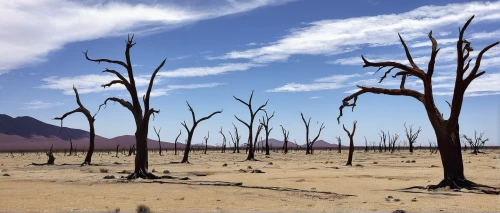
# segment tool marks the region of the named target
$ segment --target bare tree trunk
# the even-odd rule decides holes
[[[343,128],[347,134],[350,139],[350,143],[349,150],[348,159],[346,165],[347,166],[352,166],[352,160],[354,149],[354,142],[353,137],[355,133],[357,121],[354,121],[353,123],[353,127],[352,134],[346,129],[344,125],[343,124]]]

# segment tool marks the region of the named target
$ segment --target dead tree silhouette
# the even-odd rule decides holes
[[[234,148],[233,153],[240,153],[239,144],[239,140],[240,142],[241,137],[238,132],[238,130],[235,124],[233,123],[235,134],[234,138],[232,134],[230,131],[228,131],[231,137],[232,143],[234,144]]]
[[[189,155],[189,152],[191,148],[192,136],[193,138],[194,131],[200,122],[204,121],[209,119],[216,114],[222,113],[224,111],[222,110],[213,112],[213,113],[208,116],[202,118],[198,120],[196,120],[195,112],[188,102],[186,101],[188,108],[192,115],[192,120],[193,124],[190,130],[188,127],[186,121],[180,124],[182,124],[186,130],[188,135],[183,158],[181,162],[182,163],[189,163],[188,159]]]
[[[480,148],[484,147],[485,143],[490,140],[488,139],[490,138],[483,139],[484,132],[477,136],[477,132],[475,130],[474,133],[474,140],[468,137],[464,134],[462,136],[469,144],[472,150],[472,153],[476,155],[479,153],[483,153],[480,150]]]
[[[288,145],[289,131],[288,131],[281,125],[279,126],[281,126],[284,139],[283,150],[284,150],[284,154],[287,154],[288,152]]]
[[[268,144],[269,135],[273,128],[269,128],[269,122],[274,116],[275,112],[269,117],[267,113],[267,111],[263,110],[265,113],[265,118],[263,115],[262,120],[259,120],[259,121],[263,126],[265,131],[266,143],[265,145],[266,153],[265,155],[270,155],[269,148],[269,142]]]
[[[112,97],[107,98],[101,106],[106,106],[108,101],[118,102],[132,113],[136,126],[136,130],[135,134],[136,140],[136,148],[137,150],[135,160],[135,167],[134,172],[127,177],[128,179],[143,178],[147,179],[150,178],[155,179],[159,177],[149,172],[148,171],[148,134],[149,120],[151,116],[161,111],[150,108],[150,96],[156,75],[166,62],[165,58],[158,67],[154,71],[150,79],[148,89],[143,97],[144,111],[140,103],[133,72],[133,68],[130,56],[130,49],[137,43],[133,42],[134,35],[129,35],[126,44],[126,48],[125,52],[126,62],[117,60],[103,59],[92,59],[88,57],[88,51],[84,52],[86,59],[90,61],[99,63],[103,62],[121,66],[127,70],[128,80],[116,70],[105,69],[103,72],[112,73],[119,79],[113,80],[107,84],[102,85],[103,88],[109,87],[116,84],[122,84],[127,90],[130,96],[132,102],[120,98]]]
[[[413,145],[418,137],[418,136],[421,131],[421,127],[419,127],[417,131],[414,134],[413,132],[412,125],[409,126],[409,131],[407,127],[406,128],[406,123],[404,124],[405,130],[405,131],[409,146],[409,149],[410,153],[413,153]]]
[[[255,161],[254,152],[254,147],[252,143],[253,139],[253,122],[258,112],[264,109],[264,108],[267,104],[269,100],[269,99],[254,112],[252,108],[252,100],[254,91],[252,90],[251,96],[250,97],[248,103],[234,96],[232,97],[235,99],[248,107],[250,114],[250,121],[251,122],[247,123],[239,118],[235,115],[235,118],[242,123],[248,128],[249,132],[248,141],[247,139],[248,149],[248,155],[246,160],[253,161]],[[257,138],[257,137],[258,136],[254,137]]]
[[[341,144],[341,140],[340,136],[338,136],[336,137],[338,144],[338,153],[341,153],[342,148],[341,150],[342,145]]]
[[[73,151],[73,148],[72,139],[70,135],[68,135],[70,143],[71,148],[70,146],[70,152],[68,156],[71,156]]]
[[[116,156],[114,157],[118,157],[119,148],[119,144],[117,144],[116,151]]]
[[[207,136],[204,137],[205,146],[204,153],[205,154],[207,154],[208,143],[209,135],[209,131],[207,135]]]
[[[384,147],[384,152],[388,151],[387,150],[387,146],[386,143],[387,137],[386,133],[382,130],[380,130],[381,132],[380,134],[379,132],[380,140],[379,148],[382,142]],[[389,147],[390,149],[390,145],[389,143]]]
[[[153,127],[155,132],[158,138],[159,150],[159,155],[162,156],[162,149],[161,145],[160,136],[161,126],[157,131],[154,125]]]
[[[313,146],[315,142],[316,142],[320,135],[322,130],[325,128],[324,123],[322,123],[319,129],[319,131],[316,137],[311,141],[309,137],[310,127],[310,123],[311,117],[309,118],[307,122],[306,121],[302,112],[300,112],[302,119],[306,128],[306,154],[313,154]]]
[[[178,135],[175,140],[174,145],[174,155],[177,155],[177,145],[178,139],[180,136],[182,132],[182,129],[181,129]]]
[[[89,151],[88,151],[85,159],[82,165],[90,165],[91,163],[91,159],[94,151],[95,131],[94,125],[95,117],[99,111],[99,109],[93,116],[89,113],[91,112],[85,108],[81,102],[79,96],[77,89],[73,86],[73,89],[75,93],[76,99],[76,101],[79,107],[76,109],[72,111],[65,113],[63,116],[54,118],[56,120],[60,120],[61,122],[61,132],[63,129],[63,120],[68,116],[74,113],[78,113],[79,112],[83,114],[84,114],[88,121],[89,125]],[[72,151],[73,150],[70,150],[70,156]],[[72,146],[72,142],[71,142],[71,146]]]
[[[53,154],[53,145],[52,143],[50,150],[46,152],[46,154],[48,158],[47,163],[41,163],[43,164],[35,163],[30,164],[36,166],[50,165],[54,165],[55,159],[56,159]],[[12,151],[11,153],[12,157],[13,157]]]
[[[391,138],[391,136],[388,131],[388,136],[389,146],[390,144],[389,149],[391,153],[394,153],[395,149],[395,145],[398,139],[399,139],[399,135],[398,134],[394,134]]]
[[[354,151],[354,142],[353,137],[355,133],[357,121],[354,121],[353,124],[353,129],[351,134],[347,129],[346,129],[344,125],[343,126],[344,131],[346,132],[350,140],[349,150],[348,159],[346,165],[347,166],[352,166],[352,159]]]
[[[373,87],[358,86],[360,90],[342,100],[342,104],[339,108],[340,112],[338,119],[339,125],[343,107],[355,107],[359,96],[366,93],[382,94],[394,96],[402,96],[413,97],[424,105],[427,115],[436,135],[439,150],[443,167],[443,180],[437,185],[428,188],[437,188],[449,186],[451,188],[475,188],[483,186],[470,181],[465,178],[460,142],[459,126],[458,122],[466,90],[473,80],[483,75],[485,71],[478,72],[483,54],[493,47],[500,43],[499,41],[487,46],[479,52],[476,59],[473,67],[465,78],[465,74],[469,67],[471,59],[465,62],[468,58],[470,53],[473,49],[468,41],[463,38],[466,29],[475,16],[472,16],[459,31],[459,37],[457,43],[457,59],[456,76],[450,114],[446,120],[435,105],[433,94],[432,79],[436,57],[439,51],[437,42],[432,36],[432,30],[428,35],[432,45],[432,50],[426,73],[414,62],[409,50],[401,36],[400,40],[405,50],[406,56],[412,67],[396,62],[371,62],[362,57],[364,63],[363,67],[378,67],[379,70],[385,67],[391,67],[380,80],[381,83],[393,69],[403,70],[396,73],[393,77],[402,77],[400,89],[389,89]],[[423,84],[424,90],[423,94],[417,91],[405,88],[405,82],[407,77],[415,77],[421,80]]]
[[[224,135],[222,130],[222,126],[221,125],[221,130],[218,132],[222,135],[223,139],[221,153],[225,153],[226,149],[226,139],[225,135]]]
[[[368,152],[369,151],[368,142],[366,136],[364,136],[365,142],[365,148],[364,152]]]
[[[257,141],[258,143],[258,138],[262,129],[263,129],[263,126],[260,122],[256,133],[256,134],[253,146],[254,147],[253,152],[255,153],[256,150],[258,150]]]

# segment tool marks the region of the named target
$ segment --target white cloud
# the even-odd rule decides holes
[[[62,105],[64,104],[60,102],[49,103],[37,100],[36,100],[25,103],[23,104],[26,106],[22,108],[25,109],[31,110],[38,109],[43,109],[50,108]]]
[[[248,11],[269,5],[288,2],[288,0],[249,0],[241,1],[235,0],[219,1],[215,4],[196,4],[191,2],[182,6],[171,3],[136,4],[114,1],[82,1],[60,0],[18,0],[14,1],[0,1],[0,28],[2,32],[0,36],[0,74],[24,65],[44,61],[47,54],[61,48],[66,44],[73,42],[90,40],[133,32],[137,33],[148,34],[194,22]]]
[[[286,60],[293,55],[334,55],[352,51],[366,45],[372,47],[399,44],[397,33],[401,33],[404,39],[409,42],[427,38],[427,34],[431,29],[437,31],[442,28],[456,28],[463,25],[465,21],[475,14],[474,23],[487,20],[491,21],[500,19],[500,2],[470,2],[461,4],[450,4],[443,6],[424,6],[405,13],[397,14],[361,17],[345,19],[323,20],[310,23],[307,27],[294,29],[281,39],[266,46],[240,51],[233,51],[221,56],[207,58],[211,59],[247,59],[259,63],[267,63]]]
[[[172,58],[169,59],[171,60],[180,60],[184,59],[189,58],[192,56],[190,55],[186,55],[184,56],[180,56]]]
[[[181,68],[173,70],[159,72],[157,75],[163,77],[200,77],[212,75],[217,75],[233,71],[244,71],[254,67],[258,67],[265,66],[260,64],[246,63],[230,63],[226,64],[221,64],[217,66],[207,67],[197,67]]]
[[[196,84],[176,85],[168,85],[167,87],[163,88],[153,89],[151,92],[151,97],[155,97],[169,95],[169,92],[174,90],[183,89],[193,89],[206,88],[210,88],[218,86],[225,85],[225,83],[207,83],[203,84]],[[141,91],[137,93],[139,93],[140,94],[141,98],[144,93],[145,95],[145,91]]]
[[[113,80],[119,80],[116,76],[110,74],[108,75],[101,75],[92,74],[88,75],[83,75],[71,77],[60,77],[54,76],[42,79],[46,83],[37,88],[48,89],[62,90],[65,95],[74,95],[73,84],[78,90],[79,94],[95,93],[104,92],[108,90],[125,90],[125,87],[121,84],[115,84],[110,87],[102,88],[101,85],[109,83]],[[136,76],[134,79],[137,87],[148,86],[150,77],[140,77]],[[155,79],[155,83],[159,82],[159,79]],[[123,76],[128,79],[128,76]]]
[[[310,99],[321,99],[324,97],[317,96],[314,96],[310,97]]]
[[[482,39],[497,38],[497,40],[500,36],[500,30],[495,30],[497,31],[489,32],[485,32],[473,33],[471,37],[471,39]]]
[[[332,76],[315,79],[315,83],[307,84],[289,83],[283,86],[276,88],[267,90],[266,92],[302,92],[311,91],[328,90],[342,88],[350,85],[345,83],[347,80],[373,74],[373,72],[366,72],[368,73],[361,74],[339,75],[332,75]]]

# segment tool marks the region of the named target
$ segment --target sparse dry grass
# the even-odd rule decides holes
[[[133,170],[134,156],[129,157],[120,155],[118,159],[104,152],[97,152],[92,159],[96,165],[82,167],[78,166],[83,160],[84,156],[65,156],[61,153],[55,153],[57,166],[25,166],[33,162],[46,162],[46,156],[27,153],[22,157],[18,152],[13,159],[8,153],[0,153],[0,171],[11,176],[0,176],[0,196],[9,199],[0,199],[0,211],[62,212],[74,210],[85,211],[107,211],[112,212],[118,209],[123,212],[134,212],[140,204],[148,206],[152,212],[179,211],[379,211],[393,211],[399,209],[410,211],[479,211],[500,212],[499,196],[440,190],[432,192],[415,190],[411,192],[396,191],[404,188],[420,185],[436,184],[442,179],[442,168],[438,154],[430,155],[427,150],[418,151],[411,155],[405,151],[400,153],[366,153],[355,151],[353,165],[362,165],[349,167],[344,166],[347,159],[347,152],[341,153],[316,150],[313,155],[305,155],[304,151],[287,153],[272,153],[269,159],[259,152],[255,157],[260,161],[252,162],[244,161],[246,154],[220,153],[210,152],[206,155],[199,153],[190,154],[190,164],[169,164],[180,160],[182,155],[174,156],[170,150],[163,156],[150,152],[150,170],[155,169],[157,175],[168,175],[175,178],[159,180],[164,184],[146,180],[137,180],[126,183],[120,177]],[[466,177],[476,182],[500,188],[498,151],[489,151],[485,154],[475,155],[463,153]],[[264,171],[264,173],[239,172],[248,169]],[[241,182],[245,188],[235,185],[225,184],[225,182]],[[302,191],[288,191],[278,190],[287,188],[299,189]],[[220,181],[217,186],[198,184],[213,183]],[[275,190],[264,189],[267,187],[281,187]],[[340,194],[323,194],[318,192],[331,192]],[[103,179],[112,175],[117,179]],[[179,180],[183,177],[188,177],[190,180]]]

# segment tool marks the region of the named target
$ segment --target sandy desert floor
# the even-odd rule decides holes
[[[335,151],[315,151],[314,155],[305,155],[304,151],[287,153],[271,153],[270,158],[260,153],[256,154],[259,161],[253,162],[244,161],[246,154],[221,153],[211,152],[207,154],[195,153],[190,154],[190,164],[170,164],[171,161],[180,161],[181,155],[176,156],[169,150],[163,157],[155,153],[150,153],[149,169],[161,176],[166,169],[172,177],[188,177],[189,180],[172,179],[127,181],[119,177],[128,175],[119,172],[133,170],[134,156],[124,156],[114,157],[114,153],[94,153],[93,162],[100,165],[79,167],[84,158],[81,153],[77,156],[66,156],[62,153],[55,153],[56,165],[48,166],[26,166],[32,162],[45,163],[47,158],[43,152],[39,155],[14,153],[14,158],[8,153],[0,153],[0,175],[7,174],[11,176],[0,176],[0,212],[56,212],[79,211],[101,211],[114,212],[117,208],[122,212],[134,212],[138,205],[144,204],[154,212],[179,211],[189,212],[196,211],[213,212],[236,211],[271,211],[275,212],[306,211],[322,212],[341,211],[385,211],[404,210],[408,212],[451,211],[461,211],[500,212],[500,196],[496,195],[479,194],[466,190],[459,192],[443,189],[432,191],[414,189],[405,191],[404,188],[438,183],[442,177],[442,168],[438,154],[430,154],[429,151],[419,150],[412,154],[407,152],[395,153],[365,153],[355,150],[353,165],[360,165],[349,167],[344,166],[347,156],[346,149],[340,154]],[[500,188],[499,168],[500,152],[487,150],[487,154],[474,155],[463,152],[466,177],[472,181]],[[217,186],[200,184],[215,183],[215,181],[230,182],[241,182],[242,186]],[[107,175],[114,175],[118,179],[102,179]],[[265,173],[251,173],[255,168]],[[109,171],[102,174],[101,169]]]

